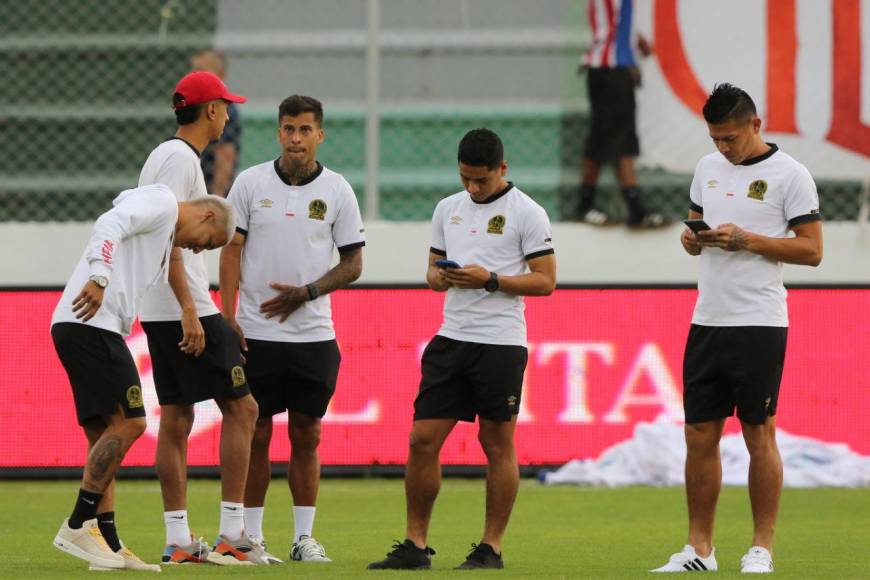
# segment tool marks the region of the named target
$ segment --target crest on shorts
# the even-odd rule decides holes
[[[246,385],[246,379],[244,371],[242,367],[237,365],[232,368],[231,373],[233,387],[237,388]]]
[[[747,196],[751,199],[762,201],[767,190],[768,186],[767,181],[760,179],[752,182],[749,186]]]
[[[502,235],[506,221],[505,217],[501,214],[494,216],[489,220],[487,229],[487,233],[493,234],[497,234]]]
[[[513,395],[512,395],[507,398],[507,402],[509,407],[513,407],[516,405],[517,401],[517,397]]]
[[[271,208],[273,204],[273,200],[266,198],[262,199],[257,202],[262,208]]]
[[[128,388],[126,392],[126,396],[128,403],[128,407],[132,409],[135,408],[140,408],[144,406],[141,387],[137,385],[133,385]]]
[[[327,205],[322,199],[316,199],[311,201],[309,205],[309,218],[323,221],[327,210]]]

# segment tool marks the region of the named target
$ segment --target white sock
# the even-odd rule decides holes
[[[220,504],[220,521],[219,534],[227,538],[232,540],[240,538],[244,529],[244,503],[228,502],[222,501]]]
[[[191,533],[189,528],[188,515],[186,510],[177,510],[173,511],[164,511],[164,520],[166,532],[166,544],[171,545],[185,546],[191,542]]]
[[[312,536],[312,532],[316,508],[315,506],[293,506],[294,524],[294,528],[295,532],[294,543],[298,542],[301,536]]]
[[[265,538],[262,529],[264,511],[264,507],[245,507],[244,512],[244,524],[245,530],[249,537]]]

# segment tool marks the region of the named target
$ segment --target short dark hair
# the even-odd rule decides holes
[[[201,104],[190,105],[175,109],[176,122],[179,126],[191,124],[198,120],[201,112],[204,108],[205,103],[199,103]],[[180,102],[184,100],[184,96],[179,93],[174,93],[173,98],[173,105],[174,107]]]
[[[492,170],[500,166],[504,159],[504,149],[501,139],[492,131],[485,128],[479,128],[470,131],[461,139],[458,149],[458,161],[466,165],[478,167],[484,166]]]
[[[322,126],[323,116],[323,109],[320,101],[312,97],[300,95],[291,95],[283,100],[279,106],[278,115],[279,122],[285,116],[290,116],[295,117],[305,113],[312,113],[318,126]]]
[[[703,116],[708,124],[721,124],[730,120],[743,121],[748,121],[757,115],[756,107],[751,97],[743,90],[729,83],[722,83],[714,86],[714,90],[709,96],[703,108]]]

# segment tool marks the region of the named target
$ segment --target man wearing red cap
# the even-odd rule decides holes
[[[243,498],[251,444],[258,408],[246,381],[238,338],[220,315],[209,294],[209,278],[204,256],[175,248],[171,257],[168,283],[154,285],[146,297],[139,316],[147,336],[157,394],[161,407],[156,462],[163,498],[167,540],[162,563],[206,562],[227,564],[280,562],[249,541],[243,530]],[[180,202],[208,196],[200,163],[200,154],[209,143],[219,139],[227,121],[227,104],[246,102],[245,97],[231,93],[220,79],[211,72],[199,71],[186,75],[175,87],[173,102],[178,128],[175,136],[162,143],[151,152],[140,173],[139,186],[160,183],[168,186]],[[187,441],[194,422],[194,403],[214,399],[223,414],[220,444],[222,487],[220,529],[214,550],[191,534],[186,511],[186,471]]]

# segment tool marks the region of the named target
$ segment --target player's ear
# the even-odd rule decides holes
[[[216,212],[212,209],[206,209],[202,214],[200,223],[214,223],[216,220]]]

